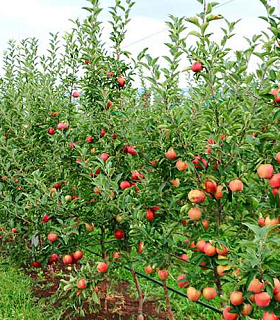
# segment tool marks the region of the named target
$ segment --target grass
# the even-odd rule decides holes
[[[8,320],[12,319],[19,320],[29,320],[34,319],[38,320],[49,319],[53,319],[50,314],[43,309],[43,305],[39,303],[32,295],[31,288],[32,284],[32,280],[22,273],[16,268],[7,264],[7,266],[5,265],[0,267],[0,320]]]

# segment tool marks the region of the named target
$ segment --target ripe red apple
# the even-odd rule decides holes
[[[200,208],[196,207],[193,207],[195,208],[191,208],[188,212],[188,215],[191,220],[199,220],[201,218],[202,214],[202,212]]]
[[[100,137],[103,137],[106,133],[106,131],[103,127],[100,132]]]
[[[196,169],[201,170],[207,167],[208,165],[207,161],[200,156],[196,156],[195,156],[193,161],[192,159],[192,162],[194,165]]]
[[[261,307],[265,307],[269,306],[271,299],[270,295],[266,292],[262,292],[260,293],[256,293],[255,296],[255,302],[257,305],[257,306]]]
[[[273,166],[270,164],[263,164],[258,167],[257,172],[260,178],[269,179],[272,177],[273,173]]]
[[[189,258],[186,254],[182,254],[180,257],[180,259],[186,262],[190,261],[189,260]]]
[[[120,87],[123,87],[124,86],[126,82],[124,78],[123,77],[119,77],[118,79],[117,77],[117,81]]]
[[[223,316],[225,320],[236,320],[238,318],[238,314],[234,313],[230,313],[230,311],[233,309],[230,307],[226,307],[223,311]]]
[[[263,227],[265,224],[265,219],[262,217],[260,217],[259,216],[258,221],[259,226]]]
[[[264,285],[265,287],[264,283],[260,282],[259,279],[255,278],[251,281],[251,282],[248,288],[248,291],[255,293],[259,293],[264,290]]]
[[[152,221],[154,219],[155,215],[155,213],[152,209],[148,208],[146,211],[146,218],[148,221]]]
[[[186,280],[186,275],[179,275],[177,278],[177,283],[180,288],[184,288],[188,286],[189,284],[189,282],[188,281],[184,281],[182,280]]]
[[[32,266],[36,268],[39,268],[41,265],[41,263],[36,261],[33,261],[29,264]]]
[[[120,183],[120,187],[123,191],[124,190],[131,187],[132,186],[130,182],[128,181],[123,181]]]
[[[106,273],[108,268],[108,264],[104,262],[99,262],[97,266],[97,271],[100,273]]]
[[[77,283],[77,287],[80,289],[85,289],[86,287],[86,280],[84,279],[80,279]]]
[[[165,155],[168,160],[172,160],[176,158],[177,157],[176,153],[172,147],[165,153]]]
[[[178,187],[180,186],[180,181],[177,177],[176,179],[170,181],[170,183],[173,185],[171,186]]]
[[[277,300],[275,301],[280,302],[280,291],[275,294],[274,295],[274,300]]]
[[[188,287],[187,292],[187,296],[190,301],[198,301],[201,295],[201,292],[196,289],[193,287]]]
[[[203,250],[204,250],[204,253],[208,256],[214,256],[216,253],[216,247],[211,245],[211,243],[206,243]]]
[[[206,242],[203,240],[199,240],[196,245],[198,251],[202,252],[203,253],[204,253],[204,249]]]
[[[278,318],[274,313],[274,312],[269,313],[267,310],[263,315],[263,318],[261,319],[266,320],[279,320],[279,316]],[[279,101],[277,102],[280,102],[280,98]]]
[[[243,189],[243,185],[242,181],[241,181],[237,179],[234,180],[229,183],[229,186],[230,190],[234,192],[235,191],[242,191]]]
[[[250,304],[244,304],[243,306],[243,310],[241,312],[242,315],[250,315],[253,309],[252,305]]]
[[[93,137],[91,136],[87,136],[86,138],[86,142],[91,143],[93,142]]]
[[[165,269],[161,269],[163,270],[158,270],[158,277],[163,281],[167,279],[168,277],[168,271]]]
[[[137,155],[137,151],[136,151],[134,146],[126,146],[126,152],[132,155]]]
[[[138,254],[141,254],[144,246],[144,242],[140,241],[138,244],[138,246],[137,250]]]
[[[55,183],[53,187],[57,189],[61,188],[61,183],[57,183],[59,182]]]
[[[63,122],[59,123],[58,122],[57,129],[60,130],[67,130],[68,128],[68,124],[67,124]]]
[[[119,259],[120,257],[119,251],[118,253],[117,251],[113,253],[113,259]]]
[[[202,203],[206,200],[206,196],[205,195],[201,190],[195,189],[193,190],[191,190],[188,194],[188,198],[191,202],[195,203],[199,204],[197,203]]]
[[[277,294],[280,290],[280,281],[276,278],[272,279],[274,280],[274,283],[273,294]]]
[[[278,218],[273,218],[271,219],[268,215],[265,219],[265,226],[270,226],[279,224],[279,222]]]
[[[280,163],[280,152],[278,152],[275,157],[277,162],[278,162],[279,165]]]
[[[18,231],[19,230],[15,227],[10,230],[14,233],[17,233]]]
[[[226,272],[229,268],[229,266],[219,265],[218,267],[217,265],[216,271],[217,269],[217,274],[221,277],[225,276],[226,274]]]
[[[154,273],[154,269],[149,265],[147,267],[146,265],[144,269],[147,274],[150,274]]]
[[[202,224],[205,230],[206,229],[209,227],[209,222],[205,219],[202,220]]]
[[[199,62],[194,62],[191,67],[192,71],[196,73],[201,72],[203,68],[202,64]]]
[[[100,159],[104,162],[106,162],[109,157],[109,154],[105,153],[104,153],[100,155]]]
[[[118,229],[114,231],[114,235],[115,239],[119,240],[124,238],[125,237],[125,233],[121,230]]]
[[[73,254],[73,258],[77,261],[81,259],[82,259],[83,255],[83,252],[79,250],[75,251]]]
[[[274,188],[279,188],[280,186],[280,173],[276,173],[278,174],[274,174],[270,179],[269,182],[271,187]]]
[[[202,293],[204,298],[209,301],[209,300],[214,299],[217,295],[215,288],[211,287],[208,287],[204,288]]]
[[[230,301],[232,305],[237,306],[243,303],[244,302],[243,293],[239,291],[235,291],[231,293],[230,297]]]
[[[47,223],[50,219],[48,215],[46,214],[44,214],[42,221],[42,223]]]
[[[53,128],[51,126],[48,130],[48,133],[52,135],[53,134],[54,134],[56,130]]]
[[[66,264],[72,264],[73,262],[73,257],[70,255],[68,254],[64,256],[63,259],[63,263]]]
[[[280,94],[279,96],[280,89],[278,88],[274,89],[269,93],[271,94],[274,96],[274,100],[277,104],[278,103],[280,102]]]
[[[176,168],[180,171],[185,171],[188,167],[188,163],[184,161],[184,163],[182,160],[178,160],[176,163]]]
[[[48,264],[50,264],[54,263],[58,261],[58,255],[55,253],[53,253],[48,260]]]
[[[220,249],[216,247],[217,254],[219,255],[226,256],[229,252],[228,248],[226,247],[222,247],[224,248]]]
[[[132,171],[132,180],[138,180],[145,179],[145,176],[141,173],[140,173],[137,171]]]
[[[54,233],[51,233],[47,235],[47,239],[52,243],[56,241],[58,239],[58,235]]]
[[[74,91],[72,94],[72,95],[74,98],[78,98],[80,94],[79,93],[78,91]]]
[[[204,184],[205,188],[205,191],[208,193],[212,193],[212,194],[216,192],[217,188],[217,183],[214,181],[210,180],[206,180]]]
[[[113,106],[113,102],[109,100],[107,103],[107,108],[109,108]]]

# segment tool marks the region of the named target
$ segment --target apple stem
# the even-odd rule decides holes
[[[134,269],[132,267],[131,269],[132,277],[133,277],[138,293],[139,300],[138,313],[140,315],[144,314],[143,313],[143,297],[144,299],[143,293],[141,288],[137,277]]]
[[[163,280],[164,296],[165,294],[166,301],[166,305],[167,311],[169,315],[170,320],[175,320],[171,307],[170,301],[169,298],[168,291],[166,283],[166,280]]]

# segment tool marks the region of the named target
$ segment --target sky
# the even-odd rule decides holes
[[[35,37],[39,39],[39,44],[42,51],[46,48],[49,36],[49,32],[63,32],[71,29],[73,25],[68,19],[82,18],[86,16],[86,11],[81,8],[90,4],[85,0],[10,0],[1,2],[0,9],[0,70],[2,65],[2,54],[6,47],[9,39],[13,39],[19,41],[27,37]],[[177,16],[192,16],[201,11],[201,5],[195,0],[135,0],[136,3],[132,10],[131,21],[128,26],[127,36],[123,46],[134,55],[138,53],[145,47],[149,47],[149,53],[153,56],[158,56],[166,53],[168,49],[164,47],[164,42],[168,41],[168,35],[167,31],[161,32],[156,35],[141,41],[140,40],[165,29],[165,23],[168,19],[169,14]],[[241,18],[242,20],[237,26],[236,31],[236,35],[231,41],[231,46],[235,49],[241,49],[246,46],[246,42],[243,37],[250,37],[266,28],[266,23],[257,17],[266,13],[263,6],[259,0],[216,0],[222,5],[214,12],[225,16],[228,20],[233,21]],[[115,0],[101,0],[101,5],[104,9],[101,15],[105,28],[104,39],[105,41],[109,34],[108,14],[106,9],[114,4]],[[217,36],[219,33],[219,23],[224,23],[221,21],[215,21],[214,31]],[[278,0],[270,0],[271,5],[277,6]]]

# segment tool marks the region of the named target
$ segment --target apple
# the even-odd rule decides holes
[[[248,289],[248,291],[255,293],[259,293],[264,290],[264,285],[265,287],[264,283],[260,282],[259,279],[255,278],[250,282]]]
[[[189,258],[186,254],[182,254],[179,258],[181,259],[179,260],[182,260],[186,262],[190,261],[189,260]]]
[[[32,266],[36,268],[39,268],[41,265],[41,263],[36,261],[33,261],[29,264]]]
[[[63,263],[66,264],[72,264],[73,262],[73,257],[70,255],[68,254],[64,256],[63,259]]]
[[[202,293],[204,298],[208,301],[214,299],[217,295],[215,288],[211,287],[207,287],[205,288],[204,288]]]
[[[206,243],[203,250],[204,250],[204,253],[208,256],[214,256],[216,253],[216,247],[211,245],[211,243]]]
[[[109,154],[105,153],[104,153],[100,155],[100,159],[104,162],[106,162],[109,157]]]
[[[76,250],[73,254],[73,258],[77,261],[81,259],[82,259],[83,255],[83,252],[79,250],[77,252]]]
[[[184,288],[188,286],[189,284],[189,282],[187,281],[183,281],[181,280],[186,280],[186,275],[179,275],[177,278],[177,283],[180,288]]]
[[[87,223],[85,223],[85,227],[87,232],[89,232],[93,231],[95,226],[94,226],[93,222],[91,225]]]
[[[255,296],[255,302],[257,305],[257,306],[261,307],[265,307],[269,306],[271,299],[270,295],[266,292],[262,292],[260,293],[256,293]]]
[[[167,279],[168,277],[168,271],[165,269],[161,269],[163,270],[158,270],[158,277],[163,281]]]
[[[152,209],[148,208],[146,211],[146,218],[148,221],[152,221],[154,219],[155,215],[155,213]]]
[[[280,152],[278,152],[275,157],[275,158],[279,165],[280,163]]]
[[[54,128],[50,127],[48,130],[48,134],[52,135],[53,134],[54,134],[56,130]]]
[[[268,215],[265,219],[265,226],[270,226],[279,224],[279,220],[277,218],[273,218],[271,219]]]
[[[51,264],[58,261],[58,255],[55,253],[53,253],[48,260],[48,264]]]
[[[113,102],[109,100],[107,103],[107,108],[109,108],[113,106]]]
[[[57,189],[61,188],[61,183],[57,183],[59,182],[55,183],[53,187]]]
[[[208,141],[209,144],[214,145],[215,144],[215,140],[211,138],[209,138]]]
[[[217,199],[219,199],[223,197],[223,193],[222,190],[223,186],[219,185],[219,187],[218,185],[215,194],[214,192],[214,197]]]
[[[278,294],[276,293],[280,292],[280,281],[276,278],[272,279],[274,280],[274,283],[273,294]]]
[[[143,174],[138,172],[139,171],[132,171],[132,180],[138,180],[145,179],[144,175]]]
[[[187,292],[187,296],[190,301],[198,301],[201,295],[201,292],[196,289],[193,287],[188,287]]]
[[[104,262],[99,262],[97,265],[97,271],[100,273],[106,273],[108,268],[108,264]]]
[[[270,179],[272,177],[273,173],[273,166],[270,164],[262,164],[258,167],[257,171],[257,175],[258,174],[260,178],[266,179]]]
[[[280,102],[280,98],[279,91],[280,93],[280,88],[276,88],[278,89],[274,89],[269,93],[274,96],[274,100],[277,104],[278,103]]]
[[[178,160],[176,163],[176,168],[180,171],[185,171],[188,167],[189,166],[187,162],[183,162],[182,160]]]
[[[195,156],[193,161],[192,159],[192,162],[194,165],[196,169],[201,170],[204,168],[206,168],[208,165],[207,161],[204,159],[200,157],[202,156]],[[203,167],[202,165],[203,163]]]
[[[191,70],[196,73],[201,72],[203,68],[202,64],[199,62],[194,62],[191,67]]]
[[[176,179],[170,181],[170,183],[173,185],[171,186],[178,187],[180,186],[180,181],[177,177]]]
[[[199,220],[201,218],[202,214],[202,212],[200,208],[196,207],[193,207],[195,208],[191,208],[188,212],[188,215],[191,220]]]
[[[245,304],[244,303],[243,308],[241,312],[242,315],[250,315],[253,309],[252,305],[250,304]]]
[[[68,124],[67,124],[63,122],[59,123],[58,122],[57,129],[60,130],[67,130],[68,128]]]
[[[100,132],[100,137],[103,137],[106,133],[106,131],[103,127]]]
[[[271,187],[274,188],[279,188],[280,186],[280,173],[276,173],[278,174],[274,174],[270,179],[269,182]]]
[[[125,237],[125,233],[121,230],[118,229],[114,231],[114,235],[115,239],[119,240],[124,238]]]
[[[224,248],[220,249],[216,247],[217,254],[219,255],[226,256],[229,252],[228,248],[226,247],[222,247]]]
[[[260,217],[259,216],[258,221],[259,226],[263,227],[265,224],[265,219],[262,217]]]
[[[124,78],[123,77],[119,77],[118,79],[117,77],[117,81],[119,85],[119,87],[123,87],[124,86],[126,82]]]
[[[206,196],[205,195],[201,190],[195,189],[193,190],[191,190],[188,194],[188,199],[192,202],[197,204],[198,203],[202,203],[206,200]]]
[[[274,295],[274,300],[277,300],[275,301],[280,302],[280,291],[275,294]]]
[[[221,277],[225,276],[226,275],[226,271],[230,269],[230,268],[229,266],[219,265],[216,270],[217,270],[217,274]]]
[[[202,224],[205,230],[206,229],[209,227],[209,222],[205,219],[202,220]]]
[[[51,233],[47,235],[47,239],[52,243],[56,241],[58,239],[58,235],[54,233]]]
[[[149,265],[147,267],[146,265],[144,269],[147,274],[150,274],[154,273],[154,269]]]
[[[65,198],[65,200],[69,202],[70,201],[72,200],[72,196],[70,195],[66,195]]]
[[[206,180],[204,183],[205,191],[208,193],[212,193],[212,194],[216,192],[217,188],[217,183],[214,181],[210,180]]]
[[[130,182],[128,181],[123,181],[120,183],[120,187],[123,191],[124,190],[131,187],[132,186]]]
[[[196,245],[198,251],[202,252],[203,254],[204,252],[204,247],[206,243],[204,240],[199,240]]]
[[[230,301],[232,305],[237,306],[243,303],[244,302],[243,293],[240,291],[235,291],[230,294]]]
[[[140,241],[138,244],[138,246],[137,250],[138,254],[141,254],[144,246],[144,242]]]
[[[86,280],[84,279],[80,279],[77,283],[77,287],[80,289],[85,289],[86,287]]]
[[[237,179],[233,180],[229,183],[229,186],[230,190],[234,192],[235,191],[242,191],[243,189],[243,185],[242,181],[241,181]]]
[[[172,160],[176,158],[177,157],[176,153],[172,147],[165,153],[165,155],[168,160]]]
[[[232,308],[230,307],[226,307],[223,311],[223,316],[225,320],[236,320],[238,318],[238,314],[234,313],[232,313],[228,312],[232,310]]]
[[[134,146],[126,146],[125,148],[125,152],[130,154],[133,155],[137,155],[137,151],[136,151]]]
[[[91,136],[87,136],[86,138],[86,142],[91,143],[93,142],[93,137]]]
[[[263,315],[263,318],[261,319],[266,320],[279,320],[279,316],[278,318],[274,313],[274,312],[269,313],[267,310]],[[280,102],[280,98],[279,101],[277,102]]]
[[[117,251],[113,253],[113,259],[119,259],[120,258],[119,251],[118,253]]]
[[[78,91],[74,91],[72,94],[72,95],[74,98],[78,98],[80,94],[79,93]]]
[[[50,219],[48,215],[46,214],[44,214],[42,221],[42,223],[47,223]]]

